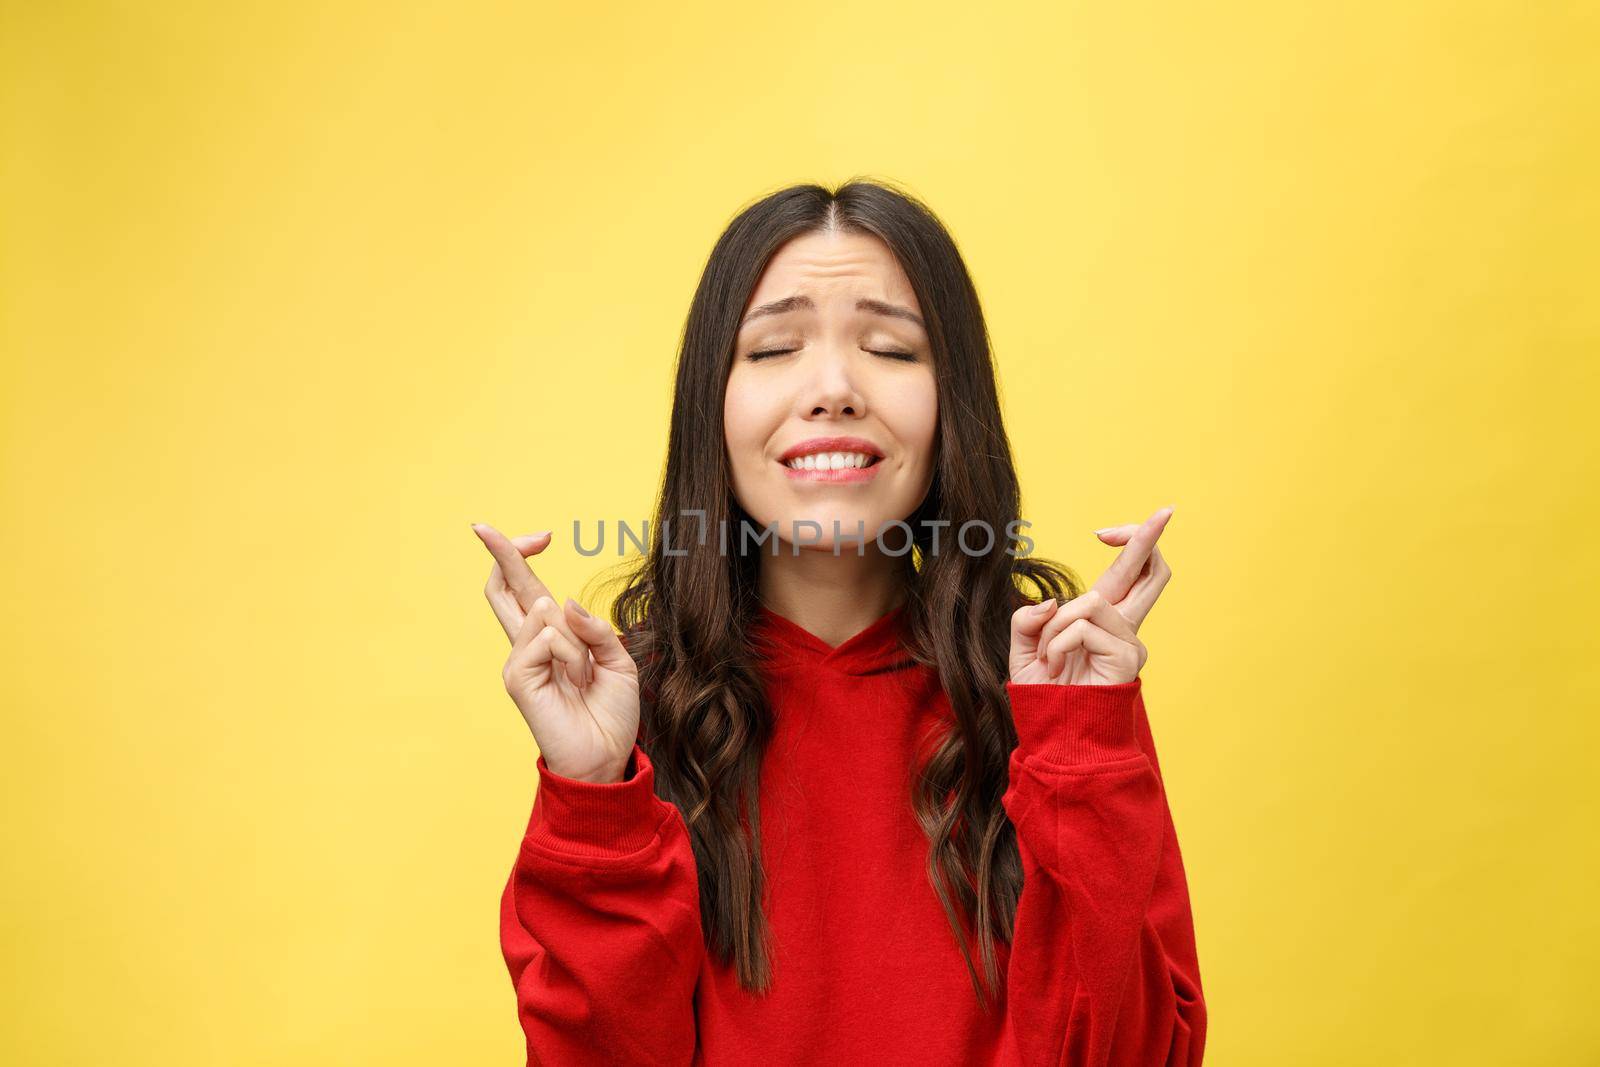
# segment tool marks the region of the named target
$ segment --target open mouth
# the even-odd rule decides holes
[[[867,482],[875,479],[881,466],[883,457],[866,453],[845,451],[811,453],[779,461],[788,479],[794,482],[808,482],[834,484]]]
[[[784,463],[790,470],[807,471],[859,470],[870,467],[881,461],[881,457],[859,452],[818,452],[795,457]]]

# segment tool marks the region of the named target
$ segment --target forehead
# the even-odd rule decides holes
[[[868,297],[901,304],[920,312],[908,277],[887,245],[874,235],[834,231],[803,234],[782,245],[768,263],[744,310],[798,293],[810,294],[820,303],[842,297]]]

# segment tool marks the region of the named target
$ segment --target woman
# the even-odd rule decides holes
[[[1155,545],[1172,511],[1098,533],[1123,552],[1088,592],[1067,568],[1023,555],[1017,544],[1019,496],[978,298],[953,240],[925,205],[890,186],[855,180],[833,191],[810,184],[775,192],[739,214],[716,243],[691,306],[680,352],[664,483],[649,551],[612,607],[613,625],[551,595],[524,560],[550,545],[549,531],[513,540],[475,525],[496,562],[486,593],[513,646],[502,677],[537,740],[539,782],[530,820],[502,899],[501,937],[532,1064],[1199,1064],[1206,1020],[1184,872],[1140,692],[1146,651],[1136,632],[1171,575]]]

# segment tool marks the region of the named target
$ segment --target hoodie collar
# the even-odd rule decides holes
[[[869,675],[897,669],[916,662],[904,644],[907,634],[904,602],[836,646],[831,646],[814,634],[759,602],[751,630],[752,643],[761,662],[768,667],[826,668],[848,675]]]

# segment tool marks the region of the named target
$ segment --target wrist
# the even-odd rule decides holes
[[[622,759],[605,764],[597,768],[570,771],[559,765],[552,764],[542,756],[544,771],[570,781],[594,785],[605,785],[616,784],[630,779],[635,772],[632,749]]]

